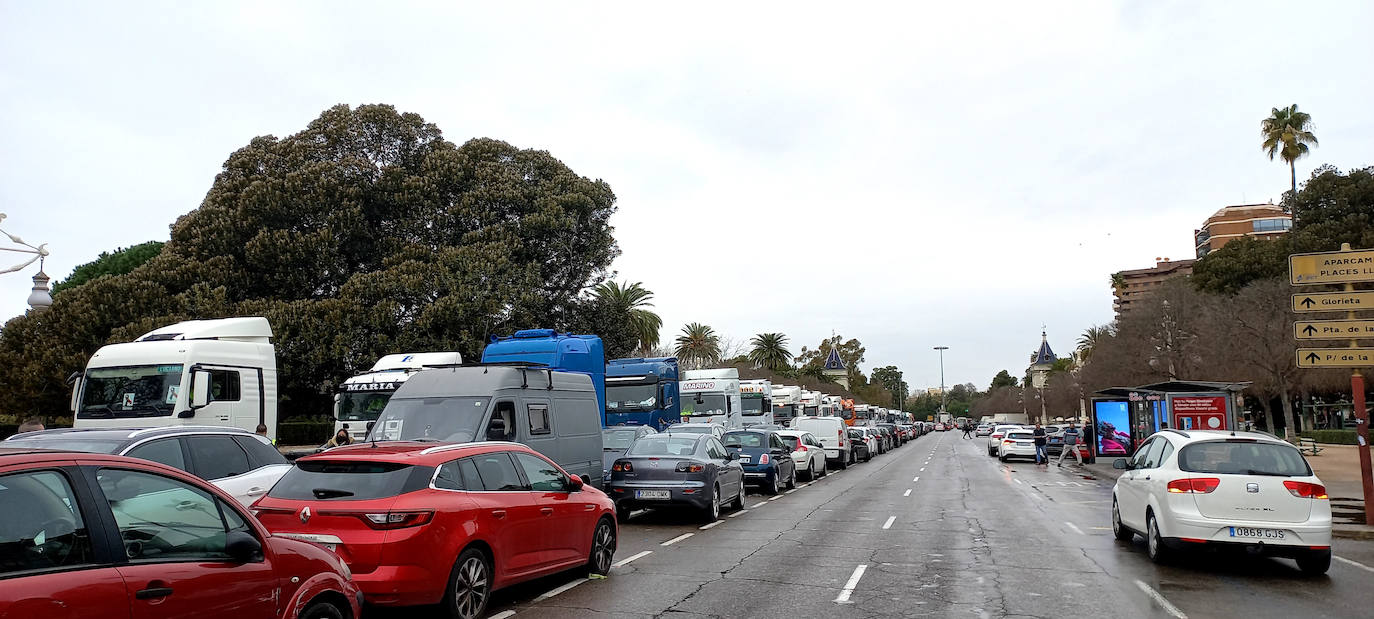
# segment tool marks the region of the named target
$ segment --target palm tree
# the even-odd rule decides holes
[[[778,371],[790,367],[793,357],[787,347],[788,339],[783,333],[761,333],[752,338],[751,342],[752,348],[748,354],[748,359],[757,367]]]
[[[710,326],[694,322],[683,327],[682,332],[676,339],[676,355],[683,363],[701,365],[712,363],[719,359],[721,353],[719,337]]]
[[[1077,355],[1084,363],[1090,358],[1095,348],[1107,338],[1113,334],[1112,329],[1110,325],[1098,325],[1089,327],[1080,337],[1077,342]]]
[[[654,312],[644,308],[653,307],[653,293],[642,287],[640,282],[621,284],[614,281],[609,281],[596,286],[594,294],[600,299],[618,310],[626,312],[630,316],[631,326],[638,340],[638,349],[642,354],[658,346],[662,324],[662,318]]]
[[[1284,108],[1273,108],[1270,117],[1262,120],[1261,127],[1262,147],[1271,160],[1277,155],[1290,165],[1291,190],[1296,193],[1296,177],[1295,164],[1296,160],[1308,154],[1309,150],[1308,144],[1318,145],[1318,140],[1311,131],[1313,127],[1310,115],[1299,111],[1296,103]]]

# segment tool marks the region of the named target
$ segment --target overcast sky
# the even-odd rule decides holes
[[[490,3],[475,9],[394,2],[71,3],[0,0],[0,203],[6,231],[50,246],[47,272],[59,279],[105,250],[167,237],[171,221],[199,204],[227,156],[257,135],[291,135],[333,104],[389,103],[437,124],[454,143],[481,135],[551,152],[580,174],[608,181],[617,195],[618,275],[654,290],[668,341],[690,320],[740,340],[767,330],[790,335],[794,353],[835,331],[868,346],[865,368],[896,364],[915,389],[940,383],[935,345],[946,345],[945,382],[986,385],[1000,368],[1021,374],[1045,324],[1054,350],[1067,354],[1084,328],[1112,320],[1110,272],[1152,266],[1155,257],[1192,258],[1192,230],[1223,205],[1277,200],[1288,185],[1288,169],[1261,153],[1257,129],[1272,107],[1296,103],[1313,116],[1321,146],[1297,165],[1300,180],[1324,162],[1347,169],[1374,164],[1372,4],[1366,2],[1266,3],[1255,2],[866,3]],[[0,316],[20,314],[35,268],[0,277]]]

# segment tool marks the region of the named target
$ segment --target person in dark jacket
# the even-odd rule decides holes
[[[1046,446],[1047,442],[1046,433],[1044,429],[1038,421],[1032,432],[1034,442],[1036,463],[1038,465],[1048,465],[1048,460],[1046,452]]]

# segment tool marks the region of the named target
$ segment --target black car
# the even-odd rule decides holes
[[[618,518],[623,522],[632,510],[642,508],[691,507],[699,510],[708,522],[717,520],[723,501],[736,509],[743,509],[745,493],[743,468],[737,455],[730,453],[717,438],[709,434],[695,433],[676,433],[669,431],[643,437],[635,441],[623,456],[612,464],[607,493],[616,503]]]
[[[744,472],[745,484],[761,487],[768,494],[777,495],[782,487],[792,489],[797,487],[797,476],[796,465],[791,456],[792,450],[775,431],[749,429],[726,432],[723,438],[723,444],[728,451],[737,456]]]
[[[608,481],[610,477],[610,469],[614,461],[622,457],[632,444],[641,437],[658,433],[653,427],[641,425],[627,426],[614,426],[602,429],[603,455],[603,481]]]
[[[866,439],[865,441],[866,433],[862,428],[850,428],[848,432],[853,448],[854,457],[856,461],[860,461],[867,462],[871,460],[874,454],[870,453]]]
[[[887,435],[889,442],[889,448],[900,446],[902,442],[900,438],[896,424],[886,423],[882,423],[877,426]]]

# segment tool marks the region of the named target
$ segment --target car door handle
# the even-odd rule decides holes
[[[251,497],[260,496],[266,493],[266,490],[260,487],[253,487],[248,490],[245,494]]]
[[[492,510],[491,512],[492,516],[498,519],[504,519],[507,513],[506,510]]]
[[[542,507],[540,511],[544,515],[551,515],[554,513],[554,509],[551,507]]]
[[[585,504],[584,507],[584,511],[593,511],[596,509],[596,505],[592,504]]]
[[[151,587],[135,592],[135,598],[141,600],[162,598],[170,596],[173,593],[173,589],[169,587]]]

